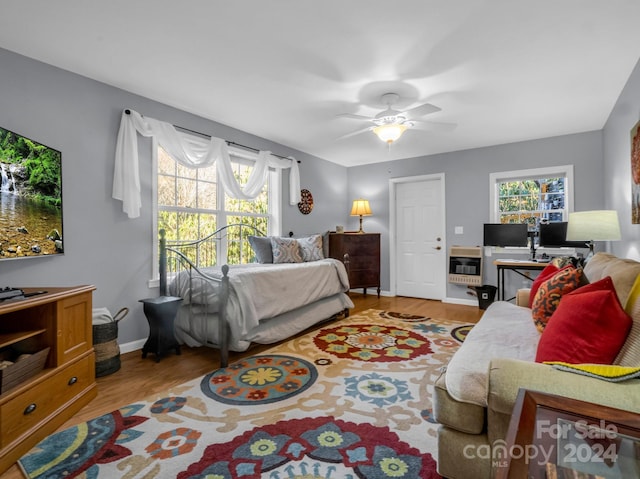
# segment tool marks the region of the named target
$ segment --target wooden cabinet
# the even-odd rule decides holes
[[[95,360],[92,342],[92,297],[93,285],[67,288],[47,288],[47,292],[23,299],[13,299],[0,302],[0,352],[11,348],[35,352],[48,348],[48,354],[43,368],[7,390],[3,388],[0,395],[0,474],[6,470],[42,439],[54,432],[65,422],[96,396],[95,369]],[[32,288],[24,288],[25,294],[36,290]]]
[[[376,288],[378,297],[380,296],[380,233],[329,233],[329,256],[346,262],[349,278],[351,288],[363,288],[365,295],[367,288]]]

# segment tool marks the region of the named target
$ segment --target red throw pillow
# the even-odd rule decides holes
[[[538,275],[534,280],[531,285],[529,298],[528,307],[531,308],[533,303],[533,300],[539,288],[541,283],[552,276],[561,269],[551,263],[549,263]]]
[[[632,325],[632,318],[623,310],[609,276],[597,282],[584,286],[563,296],[551,319],[544,330],[537,349],[536,362],[559,361],[575,364],[587,363],[602,364],[612,364],[624,344]]]
[[[552,276],[541,283],[532,303],[532,317],[538,330],[542,332],[559,303],[562,296],[571,292],[586,283],[582,269],[570,265],[563,268]]]

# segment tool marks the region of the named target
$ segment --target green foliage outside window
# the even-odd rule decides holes
[[[542,219],[550,222],[563,221],[566,215],[565,210],[565,177],[554,178],[526,179],[500,182],[498,186],[499,190],[498,199],[500,223],[527,223],[531,229],[536,229]]]
[[[263,233],[267,234],[269,217],[268,186],[253,200],[237,200],[225,195],[221,197],[217,180],[215,167],[193,169],[184,167],[171,158],[163,149],[159,147],[158,156],[158,229],[165,229],[167,241],[187,243],[204,238],[223,226],[237,224],[247,224],[253,226]],[[248,229],[230,228],[226,237],[217,241],[215,250],[195,252],[188,254],[193,261],[198,255],[198,264],[203,265],[217,264],[219,248],[226,244],[226,263],[235,264],[252,262],[256,259],[247,240]],[[234,174],[241,184],[246,184],[253,166],[233,162]]]

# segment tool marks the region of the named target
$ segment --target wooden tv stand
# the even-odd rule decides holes
[[[95,359],[92,342],[92,294],[94,285],[62,288],[22,288],[25,293],[44,290],[48,292],[21,299],[11,299],[0,302],[0,351],[10,347],[37,351],[50,348],[43,369],[9,389],[0,393],[0,475],[41,440],[55,431],[96,396]]]

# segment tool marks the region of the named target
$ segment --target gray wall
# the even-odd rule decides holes
[[[157,295],[157,289],[149,289],[147,285],[151,275],[152,220],[151,215],[151,155],[150,140],[140,138],[140,168],[142,192],[142,216],[131,221],[122,211],[121,203],[111,198],[115,143],[122,109],[131,108],[147,116],[170,122],[184,127],[283,155],[292,155],[300,160],[301,184],[315,195],[316,204],[311,214],[303,216],[295,206],[288,206],[288,172],[283,175],[283,232],[293,231],[297,234],[327,230],[336,224],[336,213],[346,201],[347,174],[345,168],[225,126],[103,84],[0,49],[0,126],[62,151],[63,177],[63,210],[65,255],[55,257],[0,261],[0,287],[95,285],[94,306],[107,307],[113,312],[125,305],[132,311],[121,325],[119,339],[123,343],[147,337],[148,330],[139,299]]]
[[[570,164],[574,165],[575,195],[575,210],[599,209],[604,206],[602,144],[602,132],[596,131],[585,133],[503,145],[357,167],[348,169],[349,189],[348,201],[361,196],[369,199],[373,216],[365,219],[366,231],[377,231],[382,233],[382,290],[389,290],[389,179],[439,173],[445,173],[446,203],[446,231],[447,247],[454,245],[482,245],[482,224],[489,221],[489,173]],[[446,295],[450,298],[469,299],[466,287],[448,283]],[[484,268],[485,284],[496,284],[496,271],[490,264]],[[454,226],[464,226],[464,235],[454,235]]]
[[[311,214],[303,216],[295,206],[283,205],[283,233],[303,234],[334,229],[337,224],[345,225],[347,229],[357,229],[359,220],[348,216],[352,200],[361,196],[370,199],[373,215],[364,219],[364,230],[382,232],[382,289],[389,290],[389,179],[394,178],[444,172],[446,176],[447,246],[481,244],[482,224],[489,219],[489,173],[503,171],[563,164],[574,164],[576,211],[613,206],[621,211],[621,218],[630,216],[627,196],[630,191],[629,130],[640,116],[640,73],[635,70],[604,131],[599,131],[404,160],[348,169],[159,103],[0,49],[0,125],[62,151],[65,256],[0,262],[0,286],[45,286],[95,284],[94,305],[107,307],[113,311],[125,305],[133,311],[120,327],[120,343],[145,338],[148,330],[139,299],[158,294],[147,286],[151,269],[151,177],[150,140],[139,140],[143,202],[142,217],[131,221],[121,210],[121,204],[111,198],[114,146],[122,108],[132,108],[143,114],[195,130],[284,155],[292,155],[301,160],[301,186],[314,194],[315,206]],[[638,257],[638,228],[627,221],[623,226],[625,241],[615,244],[618,254]],[[448,285],[447,296],[469,299],[463,286]],[[495,270],[487,268],[486,283],[495,284]],[[283,179],[283,198],[289,198],[286,172]],[[454,235],[454,226],[464,226],[464,235]]]
[[[605,208],[618,210],[619,215],[622,240],[611,242],[611,251],[618,256],[640,260],[640,225],[631,223],[631,195],[630,134],[631,129],[640,119],[640,61],[632,73],[615,106],[603,130],[604,154],[606,167],[603,175],[605,195]]]

